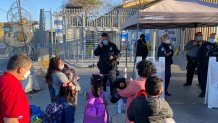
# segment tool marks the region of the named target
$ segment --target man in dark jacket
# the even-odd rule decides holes
[[[200,77],[201,76],[199,81],[199,85],[201,89],[202,92],[201,93],[199,96],[199,97],[203,97],[205,96],[207,80],[208,66],[209,61],[209,57],[215,56],[214,52],[217,48],[217,47],[216,43],[215,43],[217,39],[216,40],[216,35],[215,33],[211,33],[209,38],[208,42],[207,42],[203,44],[202,45],[199,49],[197,54],[197,58],[198,64],[201,68],[198,73],[199,73]]]
[[[163,84],[161,79],[155,76],[151,77],[148,77],[146,81],[145,88],[145,90],[147,94],[147,96],[139,96],[132,101],[127,111],[128,118],[129,120],[134,122],[135,123],[164,123],[164,120],[167,118],[172,118],[173,116],[173,112],[171,108],[167,102],[162,98],[160,96],[162,92],[163,88]]]
[[[171,64],[173,64],[173,60],[172,59],[174,52],[171,45],[170,37],[166,34],[162,36],[161,39],[162,42],[158,49],[158,58],[161,57],[165,57],[165,93],[167,96],[171,96],[171,95],[168,91],[168,87],[170,82],[171,72]]]
[[[141,33],[140,38],[137,42],[137,46],[136,49],[137,47],[136,52],[136,56],[140,56],[143,58],[141,59],[146,59],[146,58],[148,54],[147,44],[145,40],[145,36],[146,35],[142,34]]]
[[[118,59],[120,56],[120,52],[115,44],[110,41],[107,33],[103,33],[101,37],[101,41],[97,48],[94,51],[94,55],[96,56],[100,56],[99,60],[97,65],[100,71],[100,73],[104,75],[103,80],[103,90],[106,91],[106,85],[108,78],[110,82],[110,92],[112,95],[112,89],[113,91],[112,84],[114,81],[115,83],[116,77],[117,67],[118,63]]]
[[[187,51],[186,55],[187,59],[187,65],[186,70],[187,68],[186,79],[186,83],[184,83],[184,86],[191,86],[192,84],[192,82],[195,70],[197,67],[198,73],[198,80],[200,84],[201,77],[199,73],[199,72],[201,68],[198,64],[197,59],[197,53],[199,49],[204,41],[203,42],[203,37],[202,32],[197,32],[195,35],[195,40],[192,40],[188,42],[185,46],[185,50]]]

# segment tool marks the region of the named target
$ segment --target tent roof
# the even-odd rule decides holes
[[[217,26],[218,24],[218,5],[209,3],[203,2],[199,0],[164,0],[154,5],[143,10],[141,10],[136,14],[134,15],[122,25],[122,29],[127,29],[136,28],[138,23],[140,28],[175,28],[188,27],[209,26]]]

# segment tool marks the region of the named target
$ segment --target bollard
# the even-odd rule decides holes
[[[127,79],[127,67],[125,67],[123,73],[123,78]]]
[[[122,108],[123,104],[124,103],[122,97],[120,100],[119,98],[118,105],[118,113],[121,113],[122,112]]]
[[[94,64],[94,49],[92,49],[91,54],[91,62],[92,60],[91,65],[95,65]],[[93,66],[93,67],[94,67],[95,66]]]

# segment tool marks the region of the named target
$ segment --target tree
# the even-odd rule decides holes
[[[72,4],[81,6],[85,8],[93,8],[98,7],[104,3],[100,0],[70,0],[70,1]]]

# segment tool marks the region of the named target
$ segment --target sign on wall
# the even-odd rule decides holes
[[[58,43],[63,43],[63,17],[61,16],[56,16],[54,21],[55,35],[56,39]]]

